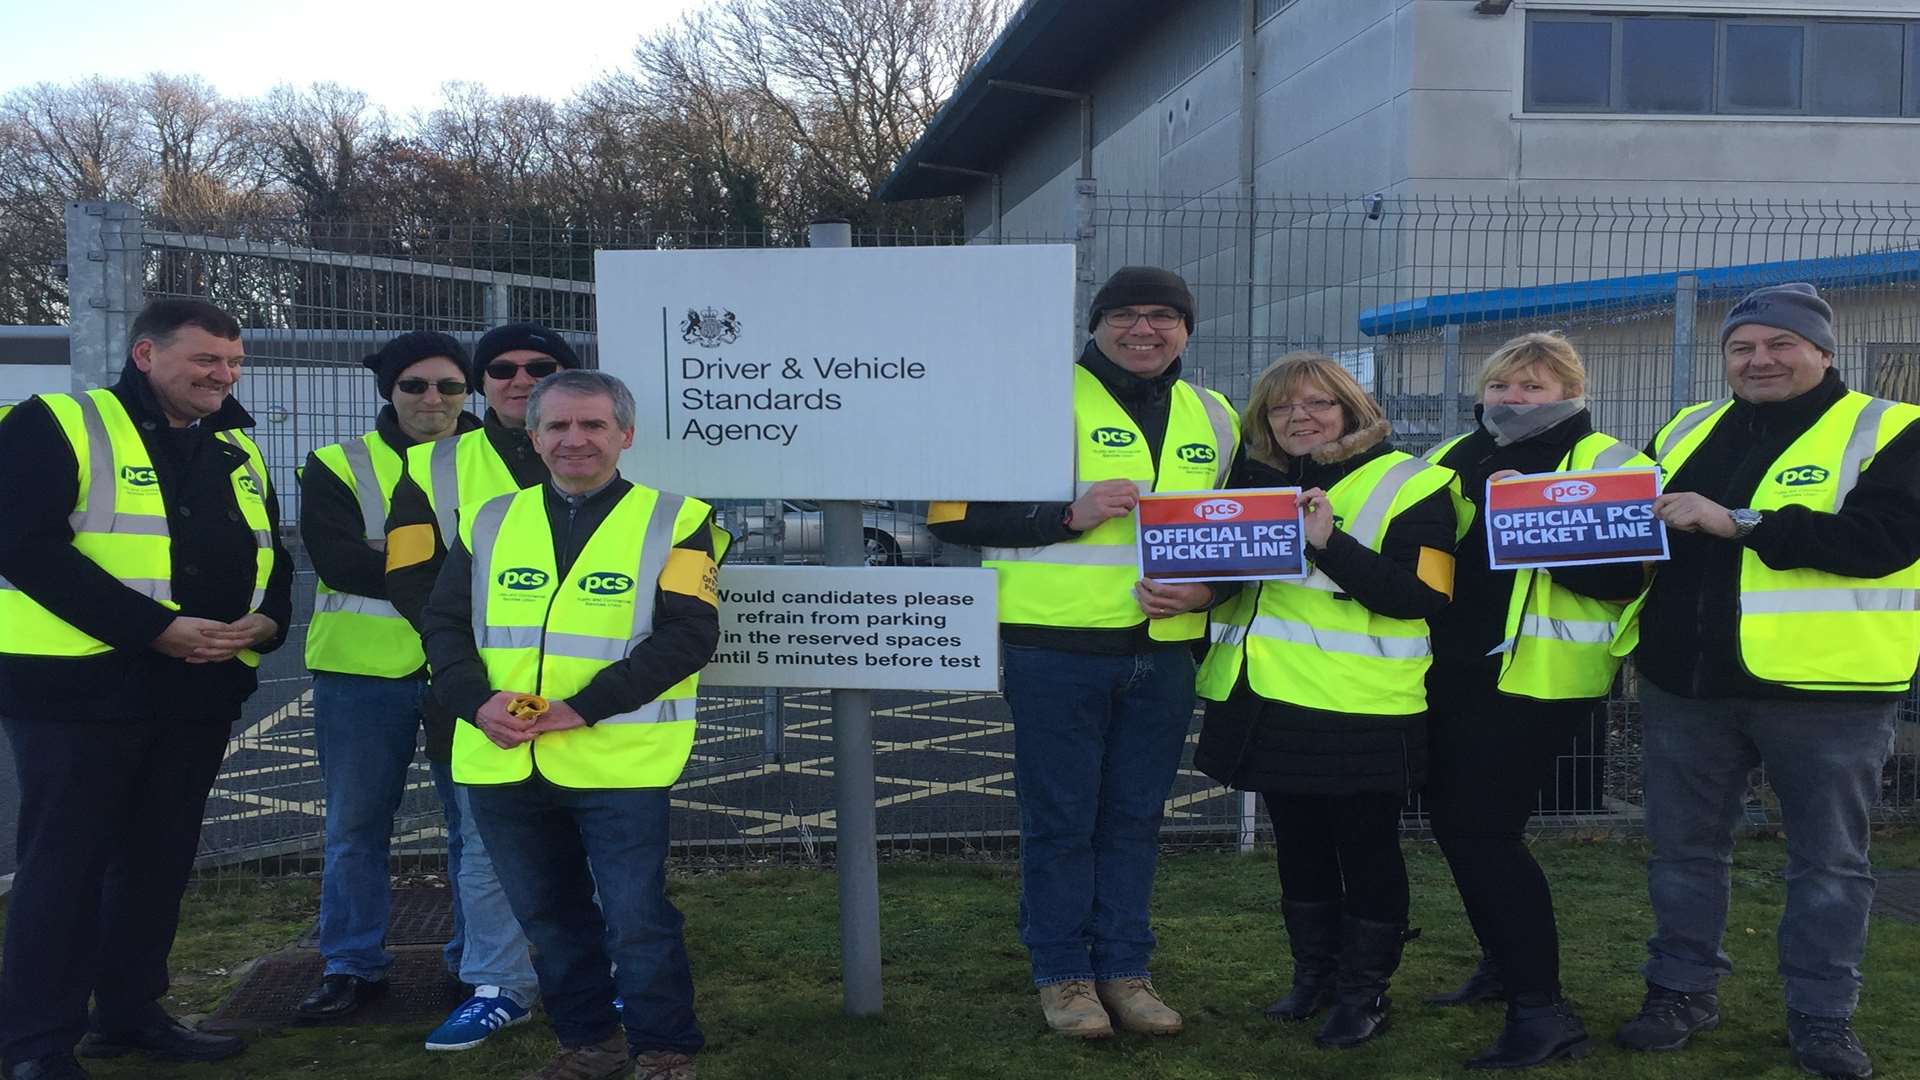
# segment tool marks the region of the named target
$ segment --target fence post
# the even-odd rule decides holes
[[[1438,439],[1447,438],[1458,428],[1460,417],[1460,397],[1459,384],[1461,349],[1461,327],[1457,324],[1448,323],[1442,329],[1443,356],[1441,401],[1439,410],[1440,430],[1437,434]]]
[[[512,321],[512,286],[508,283],[496,281],[488,285],[484,297],[485,308],[484,313],[486,323],[489,327],[502,325]]]
[[[70,381],[75,392],[108,386],[127,349],[127,331],[133,311],[143,300],[144,260],[138,236],[145,227],[136,208],[123,202],[69,202],[65,214],[69,303]]]
[[[1074,210],[1075,270],[1076,275],[1074,320],[1075,324],[1075,340],[1081,339],[1084,328],[1080,322],[1091,305],[1096,280],[1095,251],[1096,228],[1095,218],[1098,184],[1092,177],[1076,180]]]
[[[1674,331],[1672,362],[1671,411],[1676,412],[1693,403],[1694,361],[1694,342],[1696,325],[1698,284],[1697,275],[1684,273],[1677,276],[1675,294]]]
[[[1242,791],[1239,801],[1239,822],[1237,848],[1242,855],[1254,852],[1257,832],[1257,824],[1256,793],[1252,791]]]

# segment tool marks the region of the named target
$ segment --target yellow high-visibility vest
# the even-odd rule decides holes
[[[1410,715],[1426,710],[1425,675],[1432,662],[1428,622],[1378,615],[1343,593],[1339,585],[1316,566],[1305,579],[1261,581],[1215,610],[1210,632],[1212,644],[1200,668],[1197,685],[1200,696],[1217,702],[1228,699],[1245,665],[1249,687],[1263,698],[1313,709],[1371,715]],[[1353,538],[1378,553],[1395,517],[1439,491],[1452,490],[1458,516],[1458,477],[1454,471],[1394,450],[1351,471],[1326,493],[1336,522]]]
[[[334,590],[321,579],[316,584],[313,614],[305,642],[305,659],[309,670],[389,678],[405,677],[419,670],[426,662],[418,634],[387,600]],[[314,451],[314,457],[353,493],[362,518],[364,542],[374,551],[384,551],[386,523],[393,492],[406,468],[400,455],[376,430],[345,442],[327,445]]]
[[[1549,569],[1526,568],[1514,572],[1503,640],[1495,650],[1502,658],[1496,686],[1503,693],[1540,700],[1572,700],[1605,697],[1623,660],[1612,653],[1611,647],[1625,603],[1589,598],[1556,584]],[[1558,472],[1652,466],[1654,461],[1630,446],[1602,433],[1592,432],[1580,439],[1552,470]],[[1464,435],[1430,450],[1428,459],[1439,464]],[[1475,536],[1466,542],[1483,544],[1484,538]]]
[[[543,487],[531,488],[490,499],[461,521],[461,538],[472,555],[473,632],[492,687],[564,700],[579,692],[606,666],[623,658],[652,632],[656,588],[673,547],[709,519],[707,503],[635,484],[593,533],[565,577],[559,576]],[[493,785],[526,781],[537,767],[542,777],[562,787],[589,789],[669,787],[679,776],[694,744],[697,672],[633,712],[606,718],[591,726],[547,733],[512,749],[500,749],[471,723],[456,724],[452,758],[453,779],[462,784]]]
[[[1773,570],[1752,549],[1742,548],[1739,585],[1738,646],[1740,663],[1756,680],[1808,691],[1900,692],[1910,684],[1920,660],[1920,561],[1882,577],[1865,580],[1811,569]],[[1749,507],[1761,511],[1796,505],[1822,513],[1838,513],[1873,457],[1920,419],[1920,407],[1849,391],[1769,465]],[[1655,436],[1655,457],[1672,478],[1730,410],[1732,399],[1698,404],[1681,411]],[[1629,606],[1613,651],[1624,656],[1639,643],[1638,617],[1652,586]]]
[[[1096,376],[1081,365],[1074,366],[1076,497],[1102,480],[1133,480],[1143,493],[1207,490],[1223,487],[1240,439],[1238,418],[1222,395],[1177,380],[1172,387],[1170,412],[1157,468],[1142,432]],[[997,570],[1000,622],[1007,624],[1083,629],[1132,627],[1146,619],[1131,590],[1139,577],[1136,514],[1109,519],[1073,539],[1039,547],[984,549],[982,565]],[[1194,640],[1205,635],[1206,613],[1194,612],[1150,621],[1150,637],[1162,641]]]
[[[485,427],[409,448],[406,455],[407,474],[418,485],[434,512],[441,543],[449,549],[458,530],[459,511],[521,488],[511,469],[492,444]]]
[[[76,549],[124,585],[174,611],[172,551],[166,507],[153,464],[137,428],[122,402],[107,388],[82,393],[40,395],[68,441],[77,462],[78,499],[69,520]],[[0,578],[0,653],[54,657],[78,657],[108,653],[113,648],[63,620]],[[257,445],[241,431],[232,428],[216,435],[245,452],[246,462],[230,474],[235,505],[255,542],[255,578],[248,611],[261,607],[275,554],[265,498],[269,490],[266,467]],[[244,649],[237,656],[250,666],[258,666],[258,653]]]

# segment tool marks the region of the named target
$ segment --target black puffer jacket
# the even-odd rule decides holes
[[[1236,789],[1291,794],[1343,794],[1367,791],[1407,791],[1424,782],[1427,764],[1425,715],[1387,716],[1317,710],[1263,699],[1248,687],[1244,673],[1227,702],[1209,702],[1194,763],[1205,774]],[[1421,548],[1451,552],[1456,538],[1456,515],[1448,490],[1442,489],[1393,519],[1378,554],[1337,528],[1325,550],[1316,554],[1314,563],[1346,591],[1343,595],[1377,613],[1397,618],[1430,618],[1447,604],[1449,582],[1426,583],[1418,574]],[[1283,470],[1250,459],[1236,469],[1231,487],[1289,486],[1330,488],[1353,470],[1391,451],[1385,422],[1346,437]]]

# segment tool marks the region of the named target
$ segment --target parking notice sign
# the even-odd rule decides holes
[[[1142,577],[1162,582],[1189,582],[1299,578],[1306,576],[1298,487],[1141,495],[1138,505],[1139,558]]]
[[[1519,569],[1668,559],[1666,525],[1655,518],[1652,505],[1661,488],[1660,473],[1653,467],[1524,475],[1488,482],[1484,515],[1492,569]]]

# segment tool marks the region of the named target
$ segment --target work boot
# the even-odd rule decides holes
[[[1107,1038],[1114,1035],[1110,1019],[1096,994],[1092,980],[1076,979],[1039,987],[1040,1000],[1047,1023],[1053,1032],[1066,1036],[1085,1039]]]
[[[1792,1058],[1795,1064],[1809,1073],[1838,1080],[1865,1080],[1873,1075],[1871,1061],[1847,1017],[1819,1017],[1789,1009],[1787,1026]]]
[[[58,1053],[17,1063],[3,1071],[8,1080],[89,1080],[89,1074],[77,1061],[71,1053]]]
[[[1341,902],[1298,902],[1282,900],[1282,908],[1293,962],[1292,985],[1288,994],[1268,1005],[1263,1013],[1272,1020],[1303,1021],[1315,1015],[1333,1001],[1333,976],[1340,956]]]
[[[635,1054],[632,1080],[696,1080],[696,1069],[693,1058],[687,1054],[673,1051],[655,1050]]]
[[[1424,999],[1427,1004],[1446,1007],[1467,1006],[1488,1002],[1505,1000],[1506,992],[1498,966],[1491,956],[1484,953],[1474,970],[1459,987],[1451,992],[1429,996]]]
[[[1408,935],[1405,923],[1382,923],[1347,915],[1342,920],[1342,948],[1335,974],[1334,1002],[1314,1040],[1321,1047],[1351,1048],[1365,1043],[1388,1029],[1391,1001],[1385,996],[1392,976],[1397,970]]]
[[[624,1031],[616,1030],[613,1034],[598,1043],[563,1048],[557,1056],[540,1069],[527,1075],[525,1080],[625,1080],[630,1059]]]
[[[1095,983],[1096,996],[1113,1022],[1124,1030],[1147,1035],[1162,1036],[1179,1034],[1183,1028],[1183,1020],[1179,1013],[1166,1005],[1147,977],[1116,980],[1102,980]]]
[[[212,1062],[232,1057],[246,1050],[246,1042],[240,1037],[204,1032],[188,1027],[175,1018],[161,1013],[155,1020],[140,1028],[116,1032],[90,1030],[80,1039],[75,1051],[79,1057],[101,1059],[138,1053],[149,1060],[191,1062]],[[99,1022],[96,1015],[92,1023]]]
[[[1649,982],[1647,992],[1638,1015],[1617,1029],[1614,1041],[1620,1048],[1647,1051],[1681,1050],[1695,1034],[1715,1029],[1720,1023],[1716,992],[1711,991],[1691,993],[1674,990]]]
[[[1580,1059],[1592,1054],[1592,1042],[1580,1018],[1567,1001],[1552,1002],[1544,995],[1528,995],[1509,1003],[1503,1031],[1488,1051],[1464,1063],[1467,1069],[1526,1069],[1561,1058]]]

